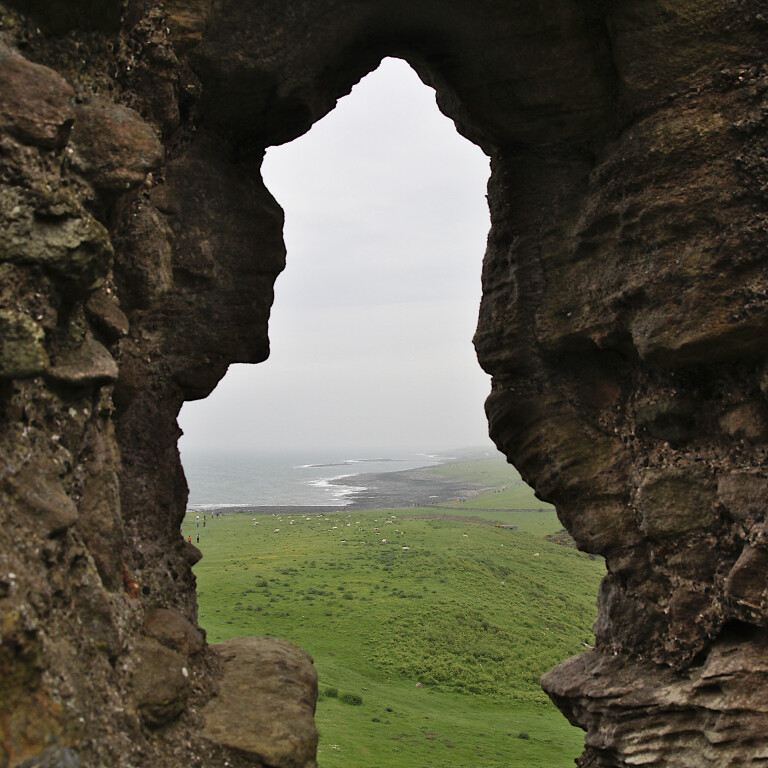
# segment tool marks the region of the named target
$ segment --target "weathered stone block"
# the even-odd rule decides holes
[[[561,507],[559,511],[562,518],[568,521],[570,531],[581,550],[597,554],[605,554],[611,550],[631,547],[639,543],[641,536],[636,523],[634,510],[624,501],[610,499],[608,500],[596,500],[583,508],[572,510]]]
[[[692,472],[684,472],[677,470],[648,471],[644,476],[637,492],[636,503],[642,515],[641,527],[647,535],[655,539],[674,538],[694,530],[710,527],[716,520],[713,508],[714,489],[708,481]]]
[[[115,296],[103,289],[93,293],[85,306],[86,314],[112,341],[116,340],[128,334],[130,325],[125,313],[121,310]]]
[[[65,350],[63,354],[57,358],[54,364],[47,373],[49,377],[57,381],[72,385],[84,386],[101,383],[107,383],[115,381],[118,375],[118,368],[116,362],[105,347],[94,339],[90,333],[86,334],[78,346]]]
[[[752,402],[742,403],[723,414],[719,421],[721,430],[732,437],[750,440],[758,440],[765,439],[768,434],[768,411],[764,403],[756,401]]]
[[[139,642],[136,649],[135,664],[132,676],[134,694],[142,720],[150,727],[156,727],[172,721],[182,712],[189,694],[189,682],[186,674],[185,657],[165,647],[156,641],[147,639]]]
[[[19,505],[29,517],[32,526],[47,536],[59,534],[76,523],[78,519],[78,512],[74,501],[67,495],[57,474],[56,467],[43,465],[39,459],[22,467],[19,472],[7,478],[6,485]]]
[[[316,768],[316,752],[318,736],[313,717],[317,695],[317,674],[309,654],[287,641],[275,638],[248,637],[234,639],[212,646],[223,662],[223,674],[218,695],[202,710],[205,720],[204,735],[212,741],[238,750],[275,768]]]
[[[717,491],[718,499],[731,515],[738,520],[745,520],[751,517],[757,519],[762,517],[768,509],[768,478],[757,472],[742,472],[729,473],[718,478]]]
[[[38,375],[48,369],[49,361],[44,344],[45,335],[42,327],[30,317],[22,312],[0,309],[0,378],[22,378]]]
[[[63,192],[31,193],[15,186],[0,187],[0,215],[5,221],[0,259],[22,265],[38,265],[65,279],[69,285],[75,284],[84,289],[92,288],[102,281],[111,266],[113,251],[109,235],[105,227],[88,213],[77,201]]]
[[[703,664],[680,677],[666,666],[634,661],[618,655],[589,652],[571,658],[544,676],[541,685],[572,723],[589,731],[588,753],[596,759],[583,765],[623,768],[645,765],[663,765],[667,768],[738,766],[756,765],[764,761],[768,745],[759,725],[768,710],[764,689],[767,679],[764,643],[746,638],[742,643],[715,643]],[[743,728],[756,729],[759,736],[745,740]]]
[[[725,588],[727,595],[739,603],[755,610],[760,610],[764,594],[768,586],[766,579],[768,572],[768,552],[749,546],[745,546],[739,558],[731,570],[726,580]]]
[[[74,119],[74,92],[71,86],[56,72],[46,67],[33,63],[14,53],[0,42],[0,132],[5,131],[21,141],[48,149],[60,148],[66,144]]]
[[[71,139],[73,150],[71,158],[74,167],[100,189],[114,193],[123,193],[142,184],[149,172],[158,167],[164,156],[164,150],[152,127],[134,110],[113,103],[98,103],[78,106]]]
[[[194,655],[203,649],[204,643],[201,633],[192,625],[190,621],[176,610],[167,608],[157,608],[148,611],[145,621],[144,628],[147,635],[157,640],[165,646],[186,656]]]

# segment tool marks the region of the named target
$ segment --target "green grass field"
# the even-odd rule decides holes
[[[591,644],[597,586],[604,564],[572,549],[544,541],[541,536],[561,528],[552,508],[516,516],[520,530],[512,531],[470,520],[415,519],[416,509],[337,512],[324,515],[253,515],[229,513],[198,529],[188,517],[183,533],[201,533],[202,560],[196,567],[201,622],[211,643],[242,635],[274,635],[292,640],[312,654],[320,677],[320,698],[316,717],[320,731],[319,768],[454,768],[458,766],[528,766],[546,768],[571,765],[582,749],[583,733],[569,725],[538,687],[540,674]],[[451,506],[445,513],[481,515]],[[485,467],[462,467],[461,472],[484,472]]]
[[[535,497],[531,488],[525,484],[517,470],[501,458],[483,461],[466,461],[447,464],[436,467],[431,471],[438,475],[453,479],[460,478],[479,485],[489,486],[488,490],[464,500],[452,502],[442,505],[451,509],[467,510],[466,515],[473,515],[472,509],[481,508],[485,510],[498,510],[503,517],[506,510],[546,509],[553,511],[552,505]],[[507,522],[515,522],[508,512],[505,518],[485,513],[484,517],[491,517]]]

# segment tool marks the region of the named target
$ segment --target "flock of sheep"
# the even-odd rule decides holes
[[[317,513],[314,517],[306,516],[302,516],[299,522],[315,520],[318,524],[331,522],[334,520],[328,518],[322,513]],[[397,519],[395,515],[390,515],[391,519],[383,521],[383,525],[393,525],[393,521]],[[277,513],[272,513],[272,517],[278,522],[283,522],[283,518]],[[361,522],[355,520],[356,531],[362,533]],[[297,520],[290,516],[287,519],[289,525],[294,525]],[[338,525],[334,525],[326,530],[329,532],[340,529]],[[256,518],[252,518],[254,526],[260,525],[262,521]],[[342,524],[342,528],[352,528],[352,522],[347,522],[346,525]],[[393,529],[393,533],[400,535],[404,535],[404,531]],[[391,542],[386,538],[382,538],[380,543],[386,544]],[[380,527],[375,525],[373,532],[380,533]],[[282,530],[279,528],[275,528],[273,533],[278,534]],[[410,546],[403,545],[402,550],[410,550]],[[347,539],[341,539],[341,543],[347,543]],[[351,520],[353,515],[348,515],[346,519]],[[374,519],[373,522],[378,523],[379,519]]]

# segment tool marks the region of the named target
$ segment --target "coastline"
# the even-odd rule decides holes
[[[370,500],[370,487],[381,485],[380,476],[411,470],[433,470],[438,466],[454,462],[488,458],[490,453],[482,449],[467,449],[441,453],[392,450],[389,455],[373,450],[325,451],[297,451],[293,453],[200,451],[190,453],[182,458],[189,490],[187,511],[232,511],[240,508],[290,506],[346,507],[352,505],[356,498],[363,496],[369,499],[366,507],[377,502]],[[409,493],[394,501],[410,504]]]
[[[354,486],[363,489],[349,494],[349,504],[327,505],[229,505],[225,507],[218,505],[199,505],[186,511],[198,513],[217,511],[225,514],[241,512],[255,514],[315,514],[346,510],[385,508],[406,508],[434,506],[461,498],[470,498],[485,490],[486,486],[450,479],[434,474],[435,464],[413,469],[388,472],[355,474],[328,480],[330,484],[341,486]]]
[[[443,477],[434,473],[434,465],[428,467],[384,473],[363,474],[355,476],[355,484],[366,489],[351,495],[351,503],[345,507],[351,509],[398,508],[423,507],[471,497],[479,494],[486,486]],[[344,479],[332,482],[344,483]]]

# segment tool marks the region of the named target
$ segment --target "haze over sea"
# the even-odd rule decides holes
[[[351,450],[261,452],[253,451],[207,451],[198,449],[183,451],[182,460],[190,491],[188,509],[225,509],[241,506],[343,506],[352,503],[356,493],[366,488],[355,484],[355,475],[401,471],[444,463],[455,456],[451,452],[435,453],[409,451]],[[348,477],[348,483],[338,484],[329,481]]]

